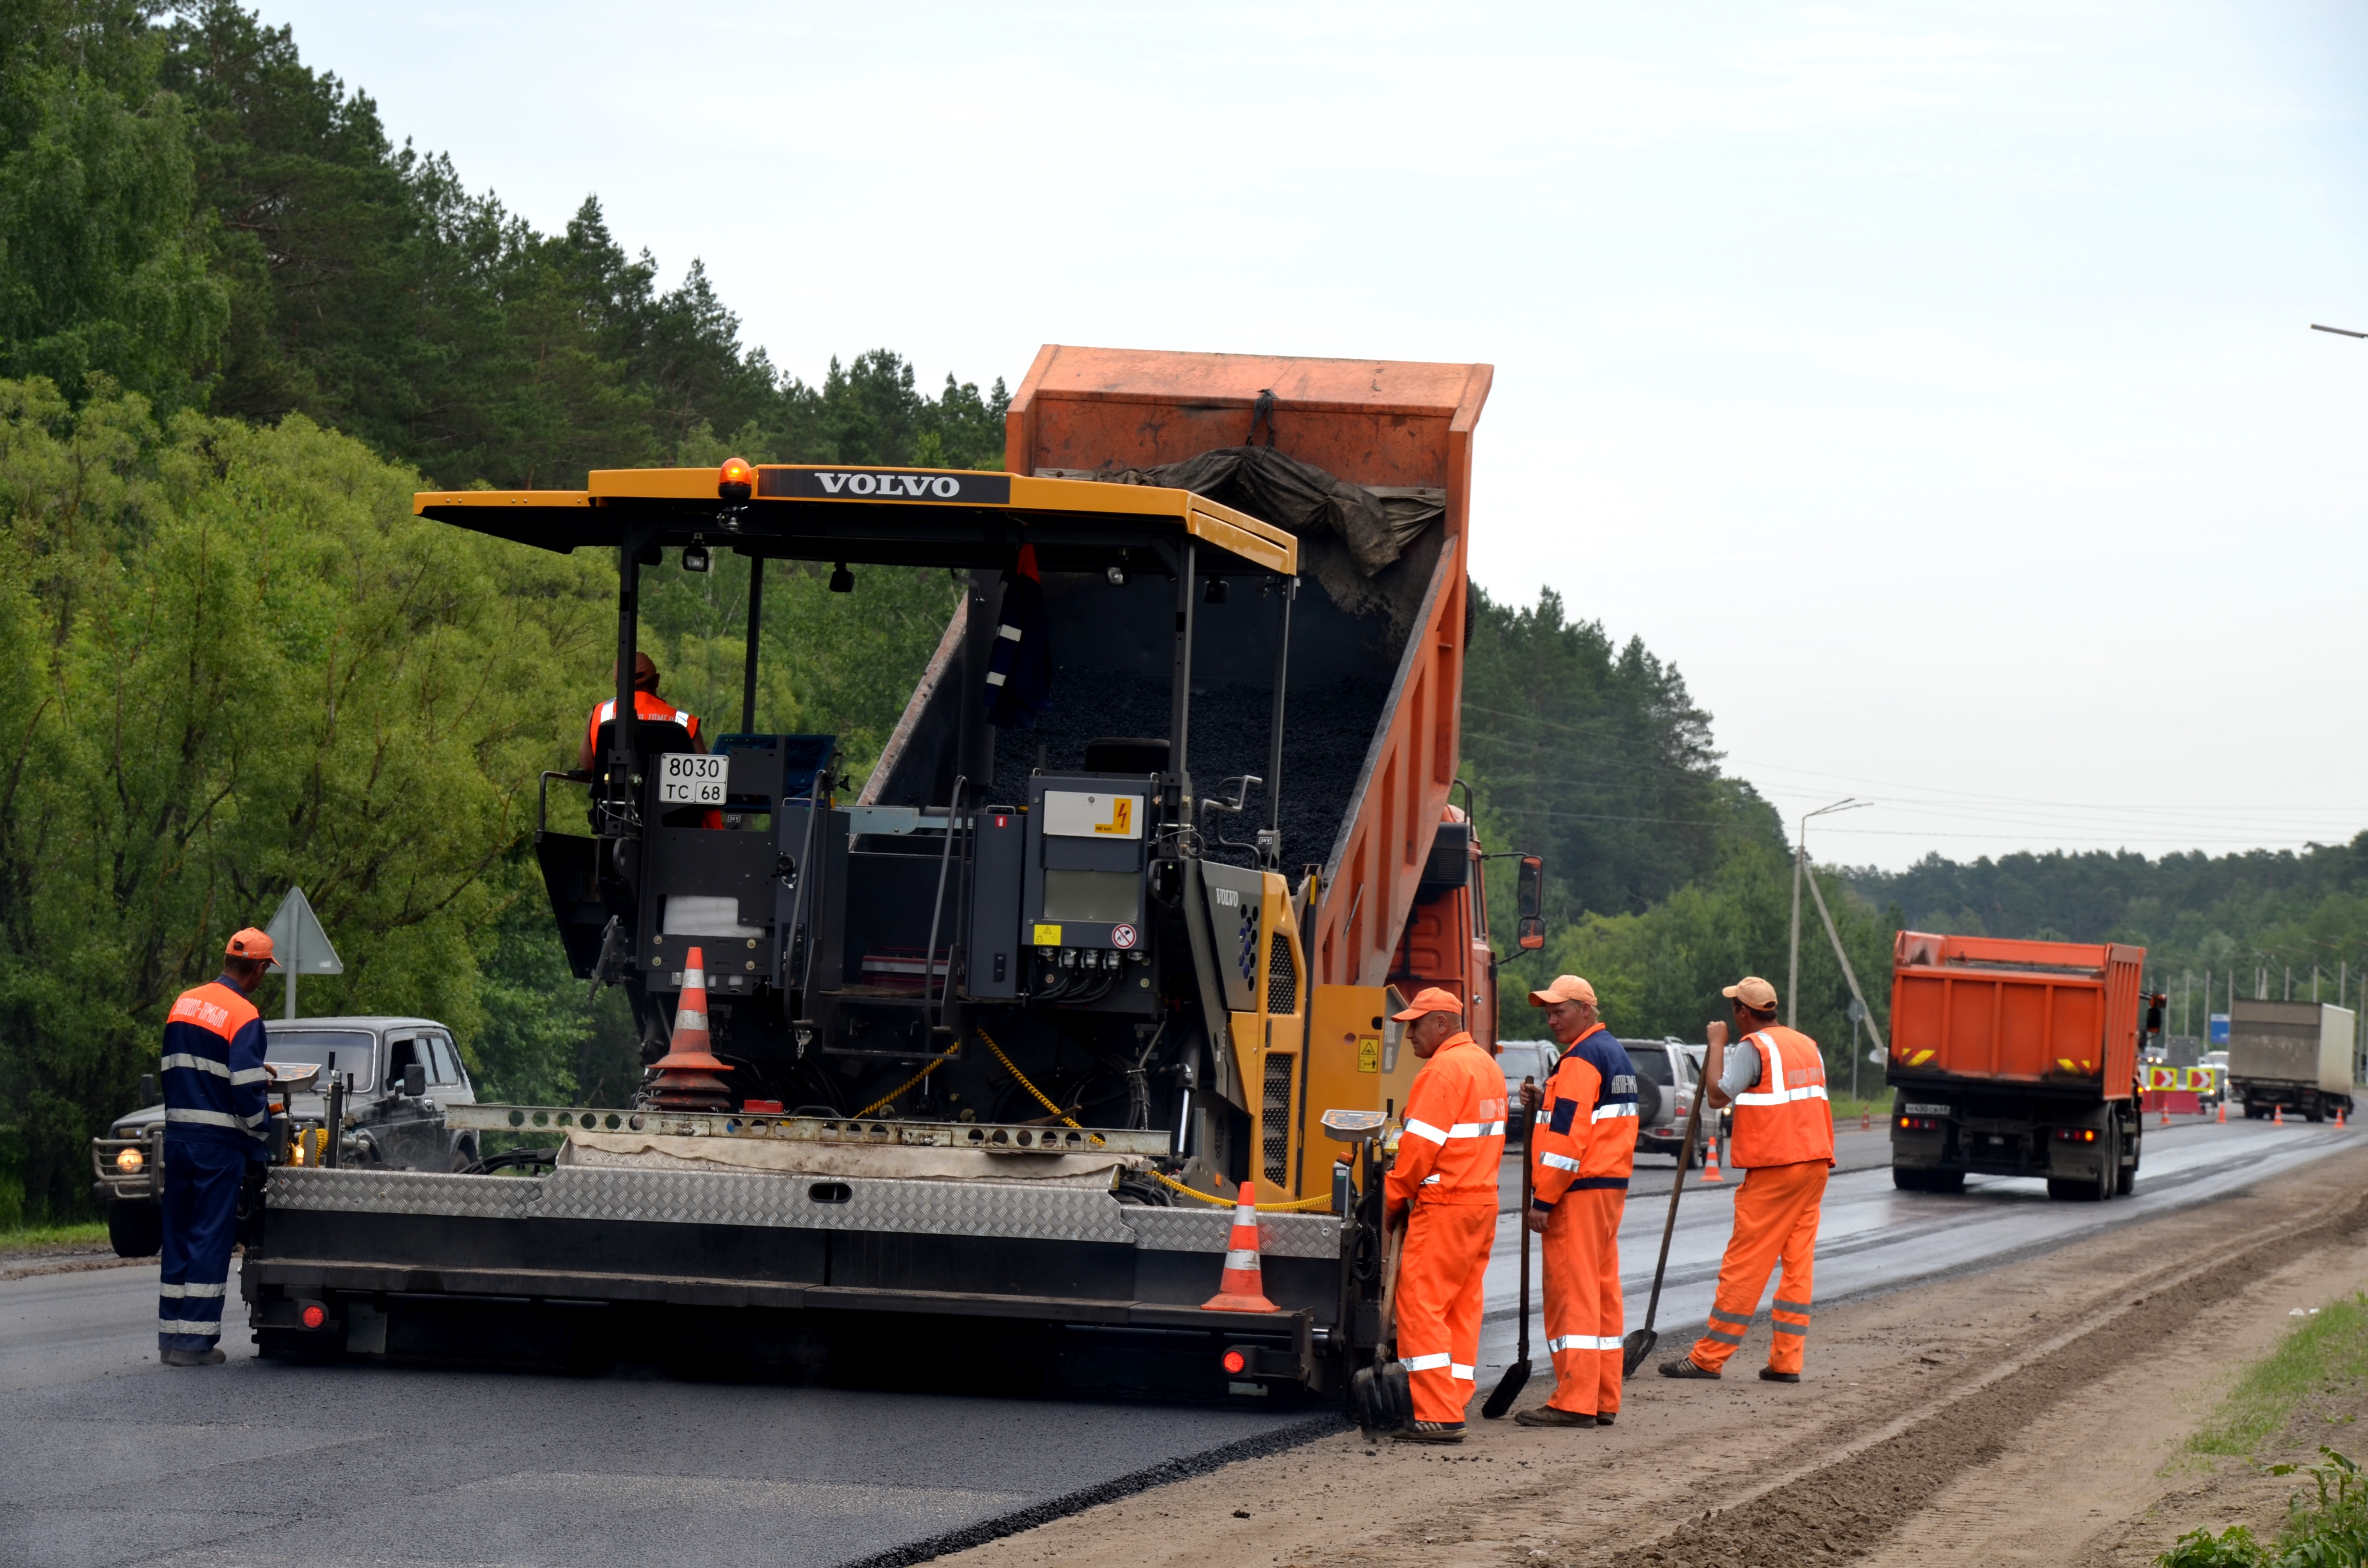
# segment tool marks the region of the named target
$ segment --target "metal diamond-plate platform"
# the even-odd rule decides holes
[[[542,1178],[279,1167],[270,1172],[266,1201],[276,1210],[509,1219],[606,1220],[1133,1244],[1121,1206],[1105,1192],[1033,1185],[882,1180],[818,1181],[758,1174],[563,1166]]]
[[[1112,1243],[1152,1250],[1220,1254],[1227,1249],[1233,1211],[1169,1210],[1121,1204],[1107,1192],[1030,1184],[877,1179],[823,1181],[766,1174],[563,1165],[543,1178],[278,1166],[269,1173],[266,1202],[276,1210],[497,1219],[543,1218]],[[1272,1214],[1259,1217],[1261,1250],[1269,1256],[1330,1259],[1338,1256],[1340,1221],[1330,1215]]]
[[[1127,1221],[1136,1233],[1138,1246],[1147,1250],[1216,1253],[1227,1251],[1234,1212],[1229,1210],[1167,1210],[1135,1206],[1125,1210]],[[1260,1249],[1264,1256],[1336,1259],[1339,1256],[1341,1221],[1335,1215],[1263,1214],[1258,1217]]]
[[[269,1169],[266,1189],[266,1205],[278,1210],[360,1213],[365,1212],[505,1219],[523,1218],[539,1211],[541,1183],[533,1180],[432,1173],[279,1166]]]

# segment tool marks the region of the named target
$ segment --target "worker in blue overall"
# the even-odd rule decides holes
[[[265,1028],[250,997],[274,955],[270,937],[248,927],[230,937],[221,977],[179,995],[164,1028],[163,1083],[166,1111],[159,1328],[160,1360],[170,1366],[219,1365],[226,1358],[219,1344],[240,1190],[249,1165],[268,1159]]]

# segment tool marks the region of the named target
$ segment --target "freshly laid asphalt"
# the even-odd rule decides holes
[[[0,1567],[134,1563],[210,1568],[268,1560],[325,1565],[639,1564],[755,1560],[794,1565],[898,1562],[1224,1461],[1287,1446],[1331,1418],[1301,1411],[970,1397],[619,1376],[589,1378],[379,1367],[307,1368],[255,1360],[233,1299],[223,1368],[165,1369],[154,1361],[155,1267],[146,1264],[0,1280]],[[1819,1244],[1816,1296],[1824,1303],[2001,1264],[2125,1222],[2209,1199],[2352,1145],[2354,1129],[2191,1122],[2148,1132],[2135,1197],[2101,1204],[2051,1203],[2038,1181],[1975,1178],[1961,1196],[1892,1190],[1883,1131],[1843,1133]],[[1736,1183],[1702,1187],[1690,1172],[1658,1322],[1672,1354],[1703,1321]],[[1630,1327],[1641,1322],[1674,1162],[1645,1157],[1621,1237]],[[1489,1273],[1480,1388],[1515,1354],[1517,1233],[1508,1198]],[[1533,1301],[1531,1325],[1541,1392],[1548,1377]]]
[[[256,1359],[242,1324],[224,1334],[230,1361],[216,1369],[164,1369],[155,1360],[156,1269],[146,1265],[0,1282],[0,1565],[154,1564],[198,1568],[255,1563],[609,1565],[737,1562],[821,1565],[858,1562],[980,1529],[1001,1534],[1020,1516],[1047,1516],[1291,1441],[1330,1416],[1247,1409],[985,1399],[794,1387],[368,1367],[306,1368]]]

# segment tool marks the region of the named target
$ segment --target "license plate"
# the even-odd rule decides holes
[[[1946,1117],[1952,1113],[1952,1108],[1944,1104],[1919,1104],[1908,1103],[1902,1106],[1902,1113],[1909,1115]]]
[[[724,756],[696,754],[663,754],[659,759],[660,802],[721,806],[725,802],[728,758]]]

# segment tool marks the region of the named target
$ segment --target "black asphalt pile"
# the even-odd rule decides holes
[[[1351,678],[1292,696],[1286,712],[1282,803],[1283,864],[1295,874],[1301,864],[1328,861],[1383,713],[1389,690],[1383,682]],[[1097,738],[1161,736],[1168,731],[1169,690],[1165,679],[1071,667],[1056,670],[1052,706],[1033,730],[998,731],[993,795],[997,802],[1017,803],[1042,746],[1047,768],[1055,772],[1081,768],[1087,742]],[[1208,798],[1227,777],[1269,773],[1271,694],[1267,687],[1244,683],[1196,686],[1190,710],[1187,764],[1197,793]],[[1247,854],[1219,849],[1214,835],[1249,842],[1265,820],[1267,795],[1253,789],[1247,809],[1234,817],[1216,816],[1210,857],[1248,865]]]

